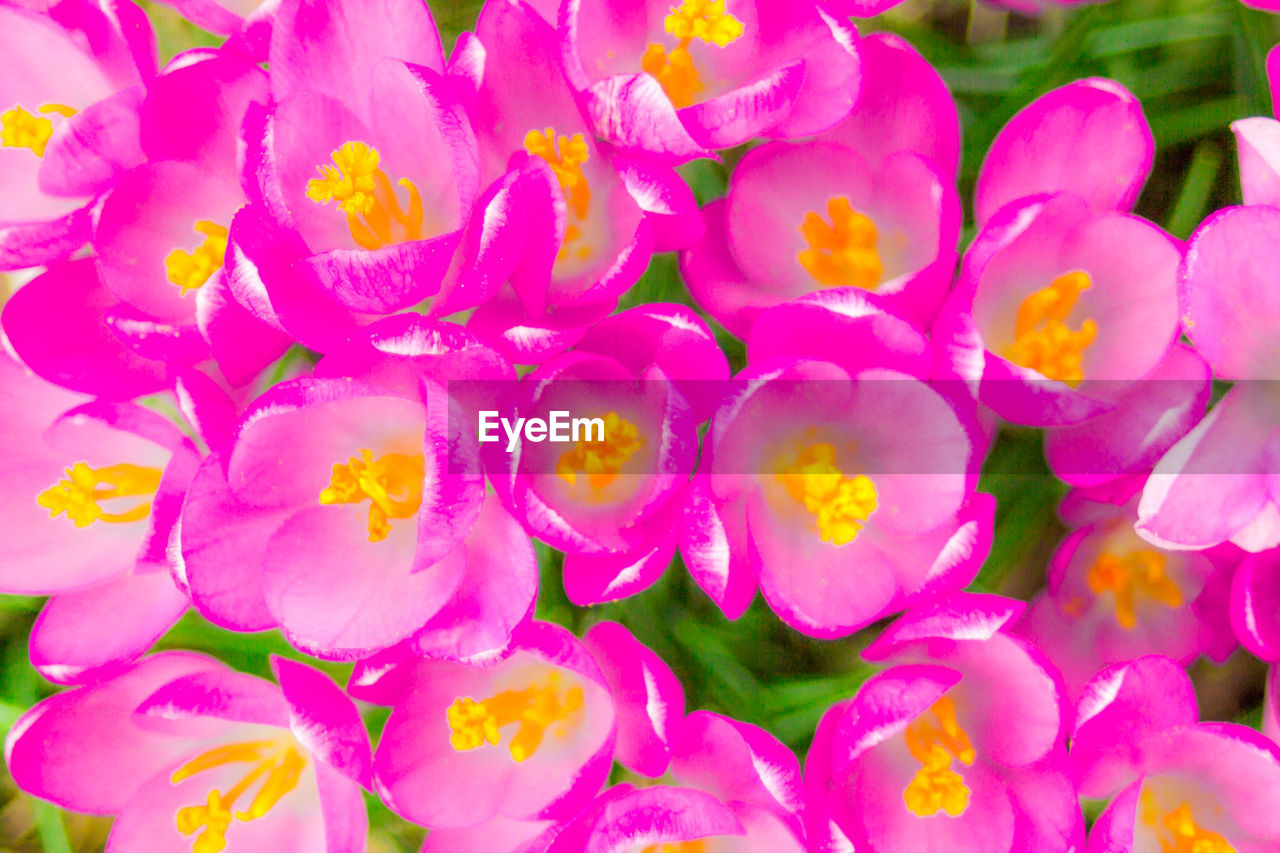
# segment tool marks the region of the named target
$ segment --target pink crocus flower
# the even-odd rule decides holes
[[[1193,685],[1183,669],[1168,658],[1151,656],[1105,669],[1089,684],[1077,710],[1071,748],[1071,761],[1082,797],[1111,800],[1090,830],[1089,853],[1126,853],[1159,848],[1254,853],[1275,849],[1280,840],[1280,746],[1253,729],[1229,723],[1199,722]]]
[[[1155,225],[1125,212],[1100,212],[1076,194],[1061,193],[1024,199],[1001,208],[985,225],[963,258],[960,280],[940,315],[947,326],[933,330],[937,342],[965,341],[982,352],[972,372],[981,376],[980,398],[999,415],[1018,423],[1049,426],[1077,423],[1115,408],[1114,398],[1160,365],[1176,339],[1179,318],[1178,275],[1180,244]]]
[[[376,787],[385,802],[405,818],[432,828],[463,828],[502,818],[519,821],[561,820],[571,817],[596,794],[608,775],[616,736],[616,713],[608,684],[589,651],[565,629],[536,620],[519,629],[508,658],[485,668],[415,657],[399,658],[390,666],[378,658],[358,664],[349,688],[354,696],[393,707],[374,759]]]
[[[866,682],[855,697],[835,705],[821,721],[805,768],[810,794],[810,849],[854,849],[873,851],[944,849],[977,853],[1082,849],[1084,823],[1066,765],[1063,737],[1065,723],[1054,671],[1034,648],[1006,633],[1022,607],[1020,603],[991,596],[958,595],[936,605],[907,613],[865,651],[866,658],[895,664]]]
[[[477,189],[478,169],[474,138],[457,90],[443,79],[444,63],[438,35],[426,5],[415,0],[395,0],[372,15],[352,0],[322,4],[285,0],[275,12],[269,60],[272,106],[247,120],[246,180],[253,203],[236,215],[229,238],[229,279],[235,298],[270,324],[321,351],[334,347],[374,317],[414,306],[436,293],[451,263]]]
[[[67,0],[48,10],[38,11],[11,4],[0,6],[0,152],[0,173],[3,177],[0,212],[0,270],[42,265],[68,256],[85,242],[91,230],[91,203],[125,171],[141,161],[137,109],[156,64],[154,39],[145,13],[135,5],[84,0]]]
[[[370,742],[354,704],[327,676],[303,664],[274,657],[271,665],[280,686],[227,668],[221,662],[190,653],[168,652],[148,657],[113,678],[56,695],[40,702],[10,729],[4,753],[11,775],[22,790],[74,811],[116,816],[105,850],[113,853],[141,850],[206,853],[226,849],[286,849],[309,853],[357,853],[364,850],[367,822],[361,788],[370,784]]]
[[[740,161],[731,178],[727,198],[710,203],[703,211],[708,231],[699,243],[682,253],[680,266],[696,300],[731,331],[744,338],[761,309],[825,288],[857,288],[873,294],[895,312],[922,324],[930,321],[950,284],[960,223],[960,205],[952,183],[929,162],[910,150],[894,151],[875,163],[839,138],[798,144],[777,142],[751,150]]]
[[[0,433],[9,452],[0,468],[5,480],[3,544],[0,548],[0,592],[50,595],[31,633],[31,661],[47,678],[64,683],[86,679],[146,651],[187,609],[186,596],[171,582],[167,553],[185,490],[199,461],[194,446],[167,419],[129,403],[94,402],[36,378],[7,357],[0,357],[0,389],[3,399]]]
[[[262,323],[236,302],[225,279],[224,263],[231,219],[245,202],[237,159],[238,132],[250,107],[260,109],[268,99],[268,75],[247,59],[225,51],[190,51],[177,57],[153,83],[141,107],[142,145],[149,162],[125,174],[106,197],[95,227],[94,245],[103,282],[123,302],[107,318],[116,334],[135,350],[174,366],[213,357],[233,385],[243,385],[285,350],[292,339]]]
[[[487,299],[470,322],[471,328],[496,342],[516,362],[534,363],[563,348],[592,323],[612,311],[619,296],[640,278],[653,251],[677,248],[697,237],[701,224],[692,192],[670,167],[622,154],[596,138],[590,121],[564,75],[555,28],[532,7],[518,0],[491,0],[481,10],[474,38],[464,37],[451,58],[451,75],[474,90],[473,118],[481,159],[482,184],[489,187],[476,207],[463,246],[464,262],[452,298]],[[434,309],[444,314],[456,309],[450,298],[441,298]]]
[[[777,313],[750,342],[753,363],[736,378],[731,394],[713,418],[686,513],[681,552],[694,578],[731,619],[743,614],[759,587],[772,608],[790,625],[812,636],[841,637],[879,618],[939,592],[961,587],[974,577],[989,546],[993,503],[988,496],[975,494],[972,464],[980,437],[963,407],[916,376],[930,358],[922,335],[900,319],[877,311],[856,293],[833,294],[773,309]]]
[[[1237,646],[1225,613],[1233,568],[1241,557],[1237,549],[1227,545],[1205,552],[1163,550],[1140,538],[1134,530],[1138,494],[1131,489],[1131,497],[1118,503],[1094,501],[1077,491],[1063,501],[1062,514],[1075,528],[1054,553],[1049,566],[1048,587],[1032,603],[1015,632],[1037,644],[1062,673],[1069,698],[1077,699],[1088,680],[1106,665],[1119,663],[1149,654],[1162,654],[1187,665],[1203,653],[1221,663]]]
[[[467,442],[451,431],[444,390],[428,381],[411,395],[350,378],[300,378],[279,384],[254,402],[240,420],[230,451],[209,456],[194,479],[183,509],[179,574],[199,609],[218,624],[239,631],[280,626],[291,642],[311,653],[334,659],[356,659],[410,637],[478,579],[465,580],[477,570],[489,572],[501,553],[518,574],[532,559],[531,546],[501,511],[482,512],[483,488],[475,463],[467,464]]]
[[[595,433],[579,436],[570,443],[522,443],[518,452],[508,452],[502,443],[488,444],[486,467],[497,494],[531,534],[564,552],[564,585],[570,600],[583,605],[619,599],[645,589],[657,580],[675,553],[689,476],[696,460],[698,415],[682,391],[681,378],[723,381],[728,375],[727,362],[704,323],[686,307],[648,304],[601,321],[574,350],[552,358],[524,379],[517,393],[516,416],[548,418],[552,410],[570,411],[575,418],[599,418],[603,425],[603,443]]]
[[[665,0],[625,3],[602,0],[573,0],[561,6],[559,22],[570,80],[583,92],[599,135],[617,146],[677,161],[703,154],[709,149],[734,147],[758,136],[781,138],[811,135],[830,127],[846,115],[855,102],[860,82],[855,29],[815,2],[787,3],[770,0],[691,0],[676,5]]]

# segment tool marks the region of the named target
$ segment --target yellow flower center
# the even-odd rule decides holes
[[[702,839],[693,841],[667,842],[651,845],[642,849],[641,853],[704,853],[707,844]]]
[[[224,794],[215,789],[210,790],[205,804],[181,807],[175,815],[176,827],[185,836],[203,829],[193,842],[193,853],[218,853],[227,847],[226,834],[233,818],[245,822],[265,816],[279,800],[296,787],[307,761],[293,745],[282,745],[274,740],[223,745],[209,750],[179,768],[170,779],[173,785],[204,771],[229,764],[240,763],[252,765],[245,776]],[[263,781],[247,810],[232,812],[235,802],[263,777]]]
[[[352,457],[344,464],[334,464],[329,486],[320,493],[319,501],[322,505],[351,504],[369,500],[368,523],[369,541],[375,542],[385,540],[392,529],[389,520],[413,518],[421,505],[424,470],[424,458],[420,455],[386,454],[375,460],[370,449],[360,449],[360,457]]]
[[[792,497],[803,504],[815,518],[821,540],[838,546],[853,541],[877,507],[877,494],[873,481],[863,474],[848,478],[836,464],[837,451],[832,444],[821,442],[811,445],[802,451],[788,467],[778,474],[779,479]]]
[[[543,684],[530,686],[521,690],[507,690],[479,702],[469,697],[457,697],[447,711],[447,720],[451,732],[450,743],[456,751],[472,750],[485,744],[498,745],[503,727],[519,724],[509,743],[509,753],[516,762],[524,762],[537,751],[548,728],[559,723],[556,732],[561,737],[567,735],[568,727],[583,706],[583,689],[577,685],[562,687],[560,672],[550,671]]]
[[[1191,808],[1184,802],[1175,809],[1164,814],[1152,791],[1144,789],[1141,796],[1141,815],[1143,822],[1153,829],[1158,838],[1162,853],[1235,853],[1235,849],[1220,835],[1199,826],[1194,817]]]
[[[1136,626],[1136,610],[1139,594],[1172,608],[1178,608],[1184,603],[1180,587],[1165,573],[1166,557],[1154,549],[1137,549],[1119,556],[1106,551],[1095,560],[1088,573],[1087,582],[1094,595],[1110,592],[1114,595],[1116,619],[1123,629],[1130,630]]]
[[[798,261],[818,283],[831,287],[857,287],[868,290],[875,290],[883,276],[883,265],[877,249],[877,229],[872,219],[853,209],[847,197],[831,197],[827,204],[827,212],[831,222],[830,226],[816,211],[807,212],[799,230],[809,247],[798,254]]]
[[[961,815],[967,807],[971,791],[964,783],[962,776],[952,768],[953,761],[958,760],[965,765],[973,765],[976,754],[967,734],[956,720],[954,703],[945,695],[906,728],[905,737],[909,751],[921,766],[903,793],[906,805],[916,816],[929,817],[943,811],[953,817]]]
[[[149,517],[151,506],[149,499],[118,512],[109,512],[101,506],[101,502],[121,498],[153,495],[159,487],[162,471],[125,463],[95,469],[83,462],[78,462],[65,471],[67,477],[40,493],[36,499],[37,503],[50,511],[51,518],[63,512],[78,527],[87,527],[95,521],[114,523],[138,521]]]
[[[192,253],[176,248],[164,259],[168,280],[180,288],[181,295],[185,295],[188,291],[200,288],[223,266],[228,242],[228,229],[209,220],[198,220],[194,226],[195,232],[204,235],[204,240]]]
[[[579,438],[573,449],[563,454],[557,462],[557,475],[571,486],[576,484],[578,472],[587,474],[589,486],[596,491],[606,487],[616,479],[622,467],[644,444],[637,427],[611,410],[603,417],[604,425],[603,441],[590,441],[585,438]]]
[[[1005,350],[1004,356],[1015,364],[1035,370],[1050,379],[1059,380],[1075,388],[1084,378],[1082,363],[1083,353],[1096,337],[1097,325],[1093,319],[1082,320],[1079,330],[1073,330],[1065,324],[1081,292],[1091,287],[1091,279],[1086,272],[1074,271],[1059,276],[1047,287],[1033,293],[1022,302],[1017,312],[1014,343]]]
[[[682,108],[690,106],[705,88],[688,48],[695,39],[723,48],[743,35],[743,23],[724,10],[724,0],[685,0],[679,7],[671,7],[671,12],[664,20],[665,31],[679,41],[669,52],[661,43],[649,43],[642,57],[642,69],[656,78],[675,107]]]
[[[54,131],[53,123],[50,119],[34,115],[18,104],[0,114],[0,146],[30,149],[37,157],[43,157],[48,142]],[[39,113],[56,113],[65,117],[76,115],[76,110],[62,104],[44,104],[37,109]]]
[[[582,165],[589,160],[589,149],[583,136],[580,132],[571,137],[560,135],[558,139],[553,128],[546,128],[541,131],[531,130],[525,135],[524,146],[527,152],[544,160],[552,170],[556,177],[563,194],[571,221],[567,224],[562,246],[557,256],[557,260],[563,260],[571,254],[579,258],[589,257],[592,251],[586,246],[572,246],[582,239],[583,233],[580,225],[586,221],[590,208],[591,195],[589,183],[582,170]]]
[[[424,215],[422,199],[416,185],[408,179],[402,178],[396,184],[409,192],[408,209],[403,208],[389,177],[379,167],[380,155],[376,149],[357,141],[348,141],[331,154],[333,165],[322,164],[316,167],[321,177],[308,180],[306,197],[323,206],[337,200],[339,210],[346,215],[348,227],[353,240],[362,248],[372,250],[403,242],[422,239]]]

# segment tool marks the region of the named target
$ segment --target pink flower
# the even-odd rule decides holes
[[[973,460],[981,438],[966,409],[912,374],[928,367],[929,352],[921,334],[899,319],[877,311],[856,293],[836,292],[767,311],[749,345],[753,364],[737,377],[730,395],[712,420],[686,516],[681,551],[693,577],[731,619],[743,614],[759,586],[772,608],[791,626],[817,637],[840,637],[929,595],[963,586],[973,578],[989,546],[993,503],[988,496],[974,494]]]
[[[931,320],[950,284],[960,223],[959,202],[950,179],[942,177],[931,163],[905,148],[872,163],[842,140],[796,144],[775,142],[750,151],[740,161],[731,178],[728,197],[703,208],[708,231],[699,243],[682,253],[681,266],[694,298],[731,331],[745,338],[755,317],[766,308],[824,288],[854,288],[868,292],[896,313],[923,325]]]
[[[973,331],[972,347],[980,347],[981,400],[1002,417],[1023,424],[1054,426],[1076,423],[1110,410],[1126,386],[1146,376],[1165,358],[1179,331],[1178,267],[1181,257],[1180,244],[1155,225],[1126,213],[1098,210],[1076,195],[1063,193],[1021,199],[1002,208],[988,220],[965,254],[959,282],[942,314],[965,318],[956,328]],[[944,335],[935,329],[935,342],[944,346],[958,334],[950,326]]]
[[[272,325],[323,351],[335,346],[373,317],[413,306],[436,294],[452,262],[477,189],[478,168],[474,137],[455,87],[446,81],[440,43],[427,6],[414,0],[394,0],[372,16],[357,2],[305,3],[283,2],[275,15],[269,60],[272,107],[246,121],[246,171],[254,202],[234,219],[230,232],[229,276],[234,297]]]
[[[652,252],[687,245],[702,227],[692,192],[670,167],[620,153],[597,140],[590,121],[563,74],[556,30],[536,10],[519,0],[493,0],[482,8],[474,38],[463,37],[451,61],[451,75],[474,91],[473,119],[481,158],[482,185],[490,186],[475,209],[462,247],[464,260],[453,295],[488,300],[470,321],[471,328],[502,348],[515,362],[532,363],[564,348],[589,325],[612,311],[618,297],[640,279]],[[456,310],[450,299],[440,299],[436,308],[441,314]]]
[[[376,374],[371,367],[356,378],[304,378],[281,383],[259,398],[242,417],[230,452],[209,456],[195,477],[184,507],[181,535],[181,576],[198,608],[220,625],[236,630],[258,630],[279,625],[292,643],[311,653],[334,659],[355,659],[414,636],[434,619],[452,605],[503,592],[485,577],[496,570],[526,592],[533,561],[531,545],[500,507],[486,507],[472,447],[456,431],[463,427],[450,419],[444,390],[427,379],[409,395],[393,387],[368,384]],[[497,624],[517,622],[530,603],[512,594],[513,615],[501,607],[493,615]],[[478,654],[486,649],[459,642],[458,655]]]
[[[155,73],[155,44],[145,12],[133,4],[106,3],[95,0],[66,0],[54,10],[39,12],[7,4],[0,8],[0,125],[0,174],[5,175],[0,214],[0,269],[25,268],[66,258],[90,236],[92,202],[125,171],[141,161],[137,108],[147,82]]]
[[[599,135],[624,150],[641,151],[677,162],[705,153],[707,149],[735,147],[757,136],[781,138],[811,135],[828,128],[847,115],[858,94],[859,80],[855,28],[813,3],[793,4],[771,0],[689,0],[676,5],[667,0],[626,3],[603,0],[575,0],[562,6],[559,20],[570,79],[584,94]]]
[[[323,674],[302,664],[274,657],[271,662],[280,686],[231,670],[216,661],[189,653],[169,652],[147,658],[113,678],[44,699],[9,730],[5,753],[10,772],[21,789],[71,810],[116,816],[106,848],[111,853],[144,850],[288,849],[310,853],[356,853],[365,849],[366,815],[360,787],[368,785],[371,761],[369,740],[353,702]]]
[[[552,410],[568,411],[576,418],[599,418],[603,424],[603,442],[594,434],[567,443],[522,443],[518,452],[509,452],[501,442],[488,445],[487,471],[498,495],[531,534],[564,552],[565,593],[579,606],[614,600],[639,592],[654,583],[669,564],[676,549],[680,519],[697,453],[696,423],[706,415],[695,412],[679,381],[727,379],[728,364],[702,320],[681,306],[649,305],[623,312],[597,324],[572,351],[552,358],[521,382],[514,416],[548,418]]]
[[[1148,481],[1139,508],[1138,531],[1151,542],[1173,548],[1206,548],[1228,540],[1254,553],[1280,544],[1280,515],[1271,496],[1272,459],[1280,448],[1271,436],[1279,411],[1266,381],[1239,381],[1198,424],[1163,456]],[[1280,208],[1259,205],[1224,209],[1210,216],[1191,237],[1180,277],[1188,299],[1185,321],[1186,331],[1219,380],[1269,380],[1280,374],[1280,359],[1267,342],[1268,329],[1280,315],[1280,306],[1271,283],[1275,249],[1274,236],[1280,234]]]
[[[22,367],[6,357],[0,360],[0,389],[4,389],[0,435],[11,451],[0,468],[5,479],[0,592],[50,595],[31,633],[31,661],[47,678],[64,683],[82,680],[144,652],[187,610],[187,599],[171,582],[167,553],[184,492],[199,462],[194,447],[168,420],[131,404],[92,402],[27,374]]]
[[[1107,668],[1091,682],[1079,704],[1072,739],[1071,760],[1082,797],[1111,800],[1090,831],[1089,853],[1121,853],[1151,849],[1177,849],[1260,851],[1273,849],[1280,840],[1280,747],[1254,730],[1235,724],[1199,722],[1193,686],[1182,668],[1167,658],[1153,656]]]
[[[1204,653],[1221,662],[1234,650],[1236,644],[1225,615],[1230,578],[1240,553],[1228,546],[1204,552],[1162,550],[1141,539],[1134,530],[1137,498],[1118,504],[1091,501],[1077,492],[1065,500],[1062,512],[1076,528],[1056,550],[1049,566],[1048,588],[1031,603],[1027,616],[1018,626],[1017,633],[1034,641],[1063,673],[1069,697],[1075,700],[1091,677],[1105,666],[1152,654],[1163,654],[1186,665]]]
[[[939,604],[908,613],[865,651],[866,658],[896,664],[865,683],[853,699],[836,704],[821,721],[805,768],[810,797],[810,848],[882,851],[945,849],[978,853],[1081,849],[1084,825],[1062,751],[1063,718],[1054,674],[1036,651],[1003,630],[1016,619],[1021,604],[992,596],[958,595]]]
[[[464,828],[499,818],[522,820],[555,820],[570,817],[595,795],[607,777],[616,738],[615,709],[608,685],[590,653],[568,631],[549,623],[533,622],[520,629],[508,658],[484,668],[420,658],[401,658],[390,668],[378,659],[358,664],[350,686],[354,696],[393,706],[374,759],[376,786],[384,801],[404,817],[433,828]]]

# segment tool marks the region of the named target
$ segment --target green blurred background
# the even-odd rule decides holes
[[[1240,202],[1230,122],[1241,117],[1272,114],[1263,60],[1280,37],[1278,18],[1229,0],[1126,0],[1050,10],[1035,20],[959,0],[909,0],[882,17],[861,23],[862,31],[891,30],[904,36],[941,70],[959,105],[965,141],[959,189],[967,209],[983,154],[1000,128],[1020,108],[1050,89],[1085,76],[1106,76],[1125,84],[1142,102],[1157,142],[1155,168],[1136,210],[1184,239],[1210,210]],[[539,545],[543,576],[537,614],[581,632],[599,619],[621,621],[671,665],[685,686],[689,708],[721,712],[765,727],[803,757],[818,718],[832,702],[851,695],[870,672],[857,655],[879,626],[838,642],[811,641],[783,625],[759,600],[738,622],[728,623],[677,564],[651,589],[623,602],[583,609],[569,604],[559,579],[560,555]],[[998,498],[995,544],[973,588],[1027,599],[1043,585],[1047,559],[1064,531],[1054,511],[1066,488],[1047,473],[1037,430],[1005,429],[986,463],[980,488]],[[69,814],[17,792],[7,774],[0,781],[0,851],[100,851],[110,820]],[[0,595],[0,724],[6,731],[24,710],[54,690],[27,663],[27,637],[42,600]],[[301,658],[276,632],[232,635],[189,613],[160,643],[160,648],[186,648],[214,654],[238,669],[269,677],[267,656],[272,653]],[[1239,653],[1221,667],[1199,663],[1193,669],[1205,718],[1259,723],[1262,665]],[[621,307],[656,301],[691,302],[676,272],[675,256],[658,255]],[[417,850],[425,831],[400,820],[370,796],[370,853]],[[186,23],[167,7],[142,2],[152,16],[164,60],[189,47],[217,44],[219,40]],[[431,5],[447,47],[475,22],[479,2],[436,0]],[[726,166],[704,161],[682,168],[702,201],[724,193]],[[742,343],[716,330],[737,370],[744,360]],[[385,720],[385,711],[369,708],[366,716],[375,737]],[[323,666],[343,682],[350,666]],[[7,291],[0,274],[0,301]]]

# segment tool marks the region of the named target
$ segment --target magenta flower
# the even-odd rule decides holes
[[[1163,654],[1186,665],[1204,653],[1221,663],[1236,647],[1225,612],[1232,571],[1240,555],[1231,545],[1204,552],[1162,550],[1139,537],[1135,531],[1137,495],[1120,505],[1093,501],[1077,492],[1064,501],[1062,512],[1077,528],[1061,543],[1049,564],[1048,588],[1035,599],[1015,632],[1035,642],[1062,673],[1070,699],[1078,698],[1086,683],[1103,667],[1152,654]]]
[[[731,177],[728,197],[703,208],[708,231],[699,243],[682,253],[681,266],[694,298],[731,331],[745,338],[755,317],[765,308],[823,288],[855,288],[869,292],[896,312],[923,325],[931,319],[950,284],[960,223],[960,205],[951,181],[918,154],[904,148],[870,165],[860,151],[835,141],[817,141],[802,144],[774,143],[747,152]]]
[[[194,447],[168,420],[131,404],[92,402],[27,374],[22,367],[6,357],[0,360],[0,381],[4,402],[0,431],[6,446],[22,450],[7,456],[0,468],[5,480],[3,545],[0,550],[0,592],[50,595],[31,633],[31,661],[46,677],[59,682],[76,682],[144,652],[187,610],[187,599],[173,584],[166,555],[186,487],[199,463]]]
[[[474,211],[463,246],[464,264],[452,296],[490,300],[478,310],[469,325],[519,362],[532,363],[566,347],[589,325],[612,311],[618,297],[636,282],[648,264],[651,252],[684,246],[697,237],[702,225],[692,192],[670,167],[622,154],[599,142],[563,72],[555,28],[531,6],[510,0],[494,0],[482,8],[474,38],[461,40],[452,60],[451,73],[474,89],[473,121],[480,149],[482,184],[490,186]],[[451,299],[440,299],[436,309],[440,314],[457,310]],[[473,63],[480,70],[464,79],[463,74]]]
[[[1280,545],[1280,515],[1271,496],[1276,446],[1272,433],[1279,412],[1266,381],[1239,381],[1187,435],[1166,453],[1147,482],[1139,508],[1138,531],[1151,542],[1170,548],[1207,548],[1228,540],[1253,553]],[[1181,275],[1188,302],[1184,323],[1188,334],[1219,380],[1271,380],[1280,374],[1280,358],[1267,341],[1267,330],[1280,314],[1280,309],[1271,284],[1275,247],[1272,236],[1280,234],[1280,209],[1265,205],[1228,208],[1211,215],[1191,237]]]
[[[498,507],[482,513],[483,490],[480,475],[466,465],[466,445],[451,433],[444,391],[427,380],[420,395],[405,395],[351,378],[303,378],[275,385],[243,414],[230,452],[209,456],[195,477],[183,509],[181,576],[198,608],[216,623],[235,630],[258,630],[279,625],[293,644],[323,658],[354,659],[411,637],[459,595],[493,587],[484,575],[501,565],[501,577],[528,576],[533,558],[529,542]],[[528,603],[513,596],[512,603],[522,614]]]
[[[781,138],[811,135],[826,129],[848,114],[858,95],[859,75],[855,29],[815,4],[791,4],[769,0],[690,0],[677,5],[666,0],[637,3],[574,0],[561,6],[559,20],[569,76],[575,87],[583,90],[599,135],[619,147],[679,161],[703,154],[709,149],[734,147],[758,136]]]
[[[580,606],[614,600],[639,592],[654,583],[669,564],[677,546],[681,515],[697,453],[696,415],[681,390],[680,379],[724,380],[728,373],[727,363],[702,320],[681,306],[648,305],[618,314],[596,325],[575,350],[552,358],[522,381],[515,415],[547,419],[551,410],[567,411],[577,418],[600,418],[603,424],[603,443],[593,434],[568,443],[521,443],[519,452],[508,451],[502,442],[490,444],[486,468],[497,494],[531,534],[564,552],[564,583],[568,598]]]
[[[0,218],[0,270],[39,265],[66,258],[90,236],[92,202],[126,170],[142,161],[137,110],[146,82],[155,74],[155,44],[145,12],[133,4],[107,3],[96,0],[65,0],[55,11],[39,12],[5,4],[0,11],[0,135],[0,174],[6,176]]]
[[[425,3],[397,0],[369,16],[358,3],[282,3],[274,18],[269,65],[273,107],[245,123],[249,152],[246,165],[254,203],[237,217],[230,230],[230,279],[235,298],[265,320],[315,348],[327,350],[375,316],[413,306],[437,293],[451,263],[477,189],[478,171],[474,139],[456,88],[444,81],[441,45]]]
[[[992,596],[959,595],[935,606],[908,613],[867,649],[864,656],[897,664],[866,682],[853,699],[836,704],[820,722],[805,770],[810,793],[810,843],[814,849],[849,849],[876,851],[945,849],[977,853],[1082,849],[1083,820],[1066,767],[1062,739],[1064,724],[1055,676],[1036,651],[1004,631],[1018,615],[1021,604]]]
[[[302,664],[274,657],[271,664],[280,686],[226,668],[219,662],[191,653],[170,652],[146,658],[114,678],[46,698],[20,719],[8,733],[5,752],[8,767],[20,789],[71,810],[116,816],[106,848],[109,853],[143,850],[212,852],[227,849],[284,849],[317,853],[358,853],[365,849],[366,815],[360,787],[369,785],[371,758],[368,738],[353,702],[325,675]]]
[[[388,667],[377,659],[358,664],[350,688],[356,697],[393,706],[374,758],[376,786],[384,801],[404,817],[430,827],[465,828],[499,818],[518,820],[556,820],[570,817],[596,794],[608,775],[616,734],[614,703],[604,678],[589,652],[568,631],[549,623],[531,622],[518,632],[509,657],[486,668],[413,657]]]
[[[1122,853],[1152,849],[1210,851],[1266,851],[1280,843],[1280,747],[1253,729],[1228,723],[1199,723],[1193,685],[1180,666],[1167,658],[1152,656],[1107,668],[1090,683],[1079,705],[1072,737],[1071,760],[1082,797],[1111,799],[1089,834],[1089,853]]]
[[[731,619],[743,614],[759,587],[778,616],[798,630],[820,638],[842,636],[937,592],[959,588],[972,580],[989,547],[993,501],[975,493],[971,467],[976,437],[951,402],[924,382],[877,363],[919,334],[888,315],[876,316],[861,300],[849,299],[849,317],[833,322],[814,318],[840,314],[815,303],[773,309],[795,319],[770,328],[789,327],[793,349],[784,343],[737,377],[734,394],[713,418],[685,522],[681,551],[693,577]],[[911,333],[861,347],[857,342],[896,328]],[[842,365],[822,360],[841,345],[847,355]]]
[[[969,328],[980,342],[981,399],[1000,416],[1018,423],[1054,426],[1076,423],[1115,408],[1114,398],[1161,363],[1178,334],[1179,303],[1177,270],[1182,255],[1178,243],[1155,225],[1126,213],[1098,210],[1076,195],[1062,193],[1025,199],[1004,207],[989,219],[966,253],[959,282],[942,314],[950,319],[945,331],[935,328],[935,337],[942,346]]]

